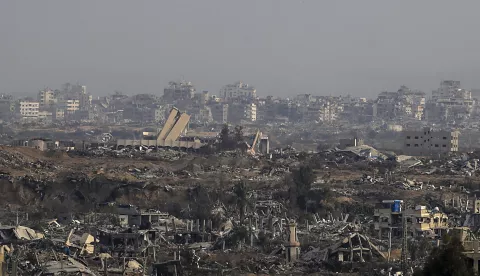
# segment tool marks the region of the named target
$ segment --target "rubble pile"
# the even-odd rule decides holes
[[[475,188],[466,181],[476,181],[476,157],[467,155],[433,159],[393,158],[389,153],[380,153],[370,147],[308,153],[299,152],[292,148],[274,150],[270,156],[250,156],[237,150],[210,155],[163,150],[154,151],[146,148],[117,150],[101,148],[70,152],[68,156],[39,154],[34,151],[23,152],[8,148],[0,152],[2,191],[1,200],[5,207],[0,229],[6,232],[0,238],[9,271],[14,267],[26,275],[35,275],[83,272],[87,275],[109,274],[164,275],[162,271],[187,271],[192,275],[223,273],[290,274],[327,273],[367,270],[368,263],[383,264],[389,258],[397,266],[400,258],[394,254],[401,245],[401,232],[392,229],[391,247],[385,229],[398,222],[395,217],[386,222],[384,213],[391,209],[376,206],[381,200],[408,199],[429,207],[412,206],[412,214],[423,213],[444,219],[441,230],[465,224],[476,225],[478,220],[473,215],[466,217],[474,206]],[[416,239],[426,238],[437,239],[439,235],[432,230],[419,233],[413,231],[409,234]],[[13,234],[17,226],[24,226],[36,232],[26,231],[31,240],[20,239]],[[295,175],[306,165],[310,166],[311,176]],[[450,210],[450,215],[440,216],[440,210]],[[302,186],[302,181],[309,181],[308,185]]]

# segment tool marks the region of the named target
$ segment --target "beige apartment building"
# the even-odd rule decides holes
[[[451,152],[457,152],[459,144],[458,140],[459,136],[459,131],[441,131],[433,130],[430,128],[424,128],[423,130],[415,131],[403,131],[403,138],[404,142],[403,147],[403,152],[405,155],[420,156],[427,156],[437,154],[445,154]]]
[[[68,114],[72,114],[80,110],[80,101],[76,99],[69,99],[65,101],[65,109]]]
[[[245,120],[253,122],[257,120],[257,108],[256,104],[252,103],[245,105],[244,114],[244,118]]]

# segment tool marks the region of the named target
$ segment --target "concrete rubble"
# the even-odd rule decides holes
[[[361,275],[371,270],[382,276],[389,270],[398,270],[400,266],[399,250],[403,241],[394,230],[391,234],[391,241],[378,233],[377,203],[395,198],[414,200],[428,206],[429,215],[445,211],[446,228],[464,226],[476,230],[480,229],[480,220],[475,211],[478,182],[477,155],[473,153],[427,158],[394,155],[368,146],[328,150],[312,153],[300,152],[291,147],[273,150],[269,156],[250,156],[239,151],[226,151],[215,155],[186,153],[179,151],[142,148],[117,150],[105,147],[71,152],[66,155],[34,155],[33,151],[19,152],[7,146],[0,150],[0,179],[4,195],[18,202],[6,204],[0,224],[0,243],[4,257],[2,267],[11,273],[15,268],[17,275],[155,275],[209,275],[282,274],[337,273]],[[296,175],[307,163],[313,175],[307,188],[297,185]],[[417,235],[413,230],[410,242],[428,237],[432,244],[440,236],[429,230]],[[300,209],[301,189],[306,189],[304,205]],[[422,207],[411,212],[426,212]],[[413,261],[411,266],[421,266]]]

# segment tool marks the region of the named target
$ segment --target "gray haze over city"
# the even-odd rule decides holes
[[[190,81],[200,90],[208,90],[215,94],[225,84],[241,80],[256,86],[260,95],[286,96],[307,93],[318,95],[350,94],[356,96],[373,96],[384,90],[396,90],[401,84],[430,93],[443,79],[459,79],[465,88],[480,88],[480,51],[480,39],[477,34],[479,1],[382,1],[254,0],[224,0],[132,1],[123,0],[77,1],[52,0],[44,1],[24,1],[6,0],[0,2],[0,92],[14,95],[35,93],[43,87],[55,87],[67,81],[84,83],[96,95],[105,95],[117,90],[128,94],[145,93],[160,94],[169,81],[184,78]]]
[[[26,276],[129,275],[135,276],[244,275],[429,276],[433,275],[480,276],[480,38],[478,28],[480,0],[346,0],[0,0],[0,275]]]

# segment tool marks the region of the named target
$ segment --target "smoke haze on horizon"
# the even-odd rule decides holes
[[[89,92],[98,95],[105,95],[117,90],[130,94],[147,93],[162,95],[163,88],[171,80],[179,80],[182,76],[193,83],[198,90],[209,90],[215,95],[222,86],[240,80],[255,86],[260,96],[272,95],[285,97],[296,94],[374,96],[383,90],[395,91],[402,85],[422,90],[428,94],[444,79],[460,80],[464,88],[480,88],[480,38],[477,34],[479,2],[471,0],[458,1],[436,0],[415,1],[411,0],[399,1],[366,0],[360,1],[280,0],[169,0],[153,1],[104,0],[68,1],[61,0],[29,1],[4,0],[0,2],[0,94],[35,93],[44,87],[59,88],[65,82],[79,82],[87,86]]]

